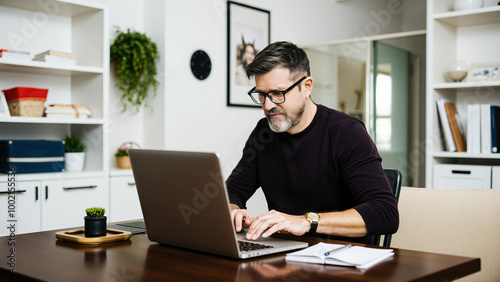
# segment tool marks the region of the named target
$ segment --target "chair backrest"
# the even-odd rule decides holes
[[[401,174],[398,170],[394,169],[384,169],[384,171],[386,175],[389,182],[391,188],[395,196],[397,201],[399,201],[399,196],[401,188],[402,175]],[[390,247],[391,240],[392,236],[392,234],[384,234],[383,246],[386,247]],[[378,235],[374,237],[374,245],[379,245],[380,243],[381,235]]]

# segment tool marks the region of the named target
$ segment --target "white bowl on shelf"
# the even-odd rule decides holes
[[[454,5],[454,10],[457,11],[461,11],[466,10],[475,9],[483,7],[483,0],[455,0]]]

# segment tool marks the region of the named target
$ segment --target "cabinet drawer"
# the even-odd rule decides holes
[[[82,226],[84,223],[85,209],[92,207],[104,207],[108,212],[109,208],[109,193],[106,186],[106,182],[104,178],[87,178],[83,179],[75,179],[59,181],[43,181],[42,216],[42,230],[48,230]]]
[[[463,165],[456,165],[438,164],[434,166],[433,177],[433,189],[491,189],[491,166]]]
[[[10,231],[16,234],[20,234],[40,231],[41,227],[41,183],[37,181],[16,181],[14,184],[9,186],[7,182],[0,182],[0,206],[1,208],[0,219],[2,223],[2,227],[0,230],[0,236],[10,235]],[[16,192],[9,191],[8,187],[14,187]],[[15,227],[11,230],[5,227]]]
[[[494,189],[500,189],[500,166],[493,166],[492,169],[492,186],[490,186]]]
[[[114,176],[110,178],[110,222],[124,221],[126,220],[141,219],[143,218],[134,178],[133,176]]]

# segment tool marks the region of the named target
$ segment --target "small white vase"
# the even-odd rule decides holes
[[[454,5],[454,7],[455,11],[459,11],[466,10],[475,9],[483,7],[483,0],[455,0]]]
[[[69,152],[65,153],[65,167],[66,171],[82,171],[84,166],[85,154],[84,152],[75,153],[73,152]]]

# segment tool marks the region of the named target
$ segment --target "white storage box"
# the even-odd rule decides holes
[[[434,166],[433,179],[433,188],[436,189],[490,189],[491,187],[492,166],[466,165],[460,165],[438,164]]]
[[[500,189],[500,166],[493,166],[492,169],[492,186],[490,186],[494,189]]]

